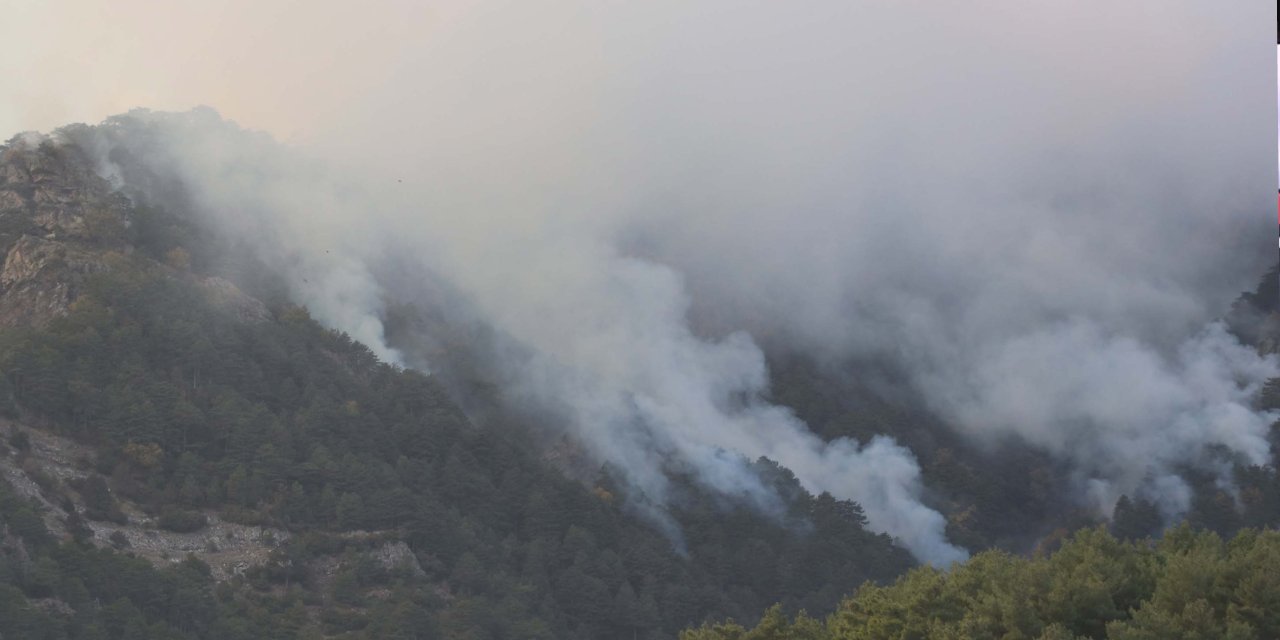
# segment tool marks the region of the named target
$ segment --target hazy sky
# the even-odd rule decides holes
[[[140,0],[11,0],[5,3],[5,20],[0,25],[0,76],[8,79],[0,93],[0,130],[11,131],[29,129],[44,130],[73,121],[98,122],[106,116],[140,106],[165,110],[184,110],[202,104],[214,106],[233,120],[287,138],[334,120],[348,103],[385,82],[404,57],[438,34],[440,12],[424,2],[369,2],[221,0],[215,2]]]
[[[1068,91],[1077,83],[1099,92],[1101,112],[1122,107],[1129,98],[1188,78],[1224,40],[1243,37],[1231,15],[1254,17],[1261,36],[1269,3],[1164,2],[1141,0],[1114,3],[869,1],[788,6],[760,2],[646,3],[369,0],[364,2],[260,0],[170,2],[155,0],[8,0],[0,30],[0,75],[8,80],[0,91],[0,130],[47,129],[72,121],[92,122],[139,105],[168,111],[206,104],[246,126],[268,130],[278,137],[314,134],[318,127],[365,122],[376,115],[505,100],[504,115],[521,106],[536,110],[550,87],[559,98],[576,88],[582,97],[635,99],[626,89],[652,81],[651,73],[669,75],[677,84],[696,76],[717,77],[718,84],[749,82],[752,67],[774,81],[785,81],[775,74],[802,60],[839,66],[804,70],[782,88],[791,88],[837,68],[849,81],[904,77],[896,92],[877,96],[880,105],[928,92],[910,80],[926,76],[942,92],[966,91],[961,70],[984,58],[1009,61]],[[745,58],[746,67],[734,68],[719,56],[748,43],[766,55]],[[810,86],[798,99],[823,97],[825,89]],[[433,94],[432,88],[467,90],[467,96]],[[1143,69],[1144,86],[1132,86],[1135,69]],[[931,66],[936,76],[919,74]]]

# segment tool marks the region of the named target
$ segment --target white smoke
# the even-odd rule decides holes
[[[400,365],[402,356],[386,344],[380,313],[384,295],[367,262],[385,241],[376,219],[365,216],[375,201],[352,184],[336,181],[322,165],[294,152],[261,133],[243,131],[207,107],[184,114],[154,114],[142,109],[108,120],[99,131],[75,139],[97,156],[100,174],[115,185],[145,191],[172,187],[166,184],[128,184],[130,172],[121,168],[111,155],[123,152],[149,172],[135,176],[136,181],[153,176],[160,181],[176,181],[206,222],[240,240],[252,243],[258,257],[288,278],[292,296],[320,322],[343,331],[364,344],[385,361]],[[162,203],[183,207],[185,201]]]
[[[1229,481],[1230,465],[1212,454],[1212,448],[1221,448],[1249,464],[1267,464],[1271,458],[1266,433],[1277,416],[1274,412],[1257,412],[1251,406],[1264,380],[1280,375],[1276,361],[1237,343],[1218,322],[1189,338],[1167,356],[1129,335],[1107,335],[1096,326],[1076,319],[988,346],[972,359],[920,376],[920,385],[936,406],[946,408],[957,424],[976,433],[1014,433],[1030,444],[1071,461],[1076,473],[1089,481],[1088,495],[1100,513],[1108,513],[1122,493],[1146,492],[1159,501],[1168,517],[1180,516],[1190,507],[1187,487],[1171,471],[1182,465],[1197,465]]]
[[[501,256],[467,258],[468,276],[457,272],[452,283],[468,294],[484,320],[531,352],[533,356],[492,364],[513,369],[507,398],[560,407],[573,433],[599,458],[617,464],[650,500],[660,505],[667,499],[666,470],[674,463],[690,470],[707,488],[769,512],[778,508],[777,498],[748,467],[749,461],[763,455],[791,468],[806,489],[860,502],[875,529],[892,534],[921,559],[945,566],[967,555],[944,540],[945,518],[920,502],[919,468],[910,452],[882,436],[863,446],[845,439],[824,443],[787,409],[763,401],[769,383],[763,354],[746,333],[738,332],[713,341],[694,336],[686,322],[689,300],[678,273],[657,263],[621,256],[602,239],[567,229],[540,242],[516,241],[497,232],[480,246]],[[399,226],[403,218],[389,217],[375,198],[363,199],[297,157],[202,111],[175,115],[138,112],[113,120],[95,145],[108,151],[118,145],[159,176],[183,183],[206,220],[257,244],[260,252],[288,275],[294,296],[309,306],[317,318],[363,341],[385,358],[399,361],[399,354],[385,343],[381,321],[383,300],[413,293],[386,289],[372,274],[389,246],[412,247],[405,259],[418,262],[425,274],[456,267],[429,250],[439,239],[412,243],[414,230]],[[103,174],[128,175],[105,158]]]
[[[959,555],[942,537],[943,519],[920,503],[919,471],[910,454],[888,441],[822,443],[786,409],[761,400],[769,381],[759,344],[841,363],[892,361],[933,411],[976,440],[1020,439],[1073,463],[1083,496],[1105,513],[1117,494],[1140,490],[1161,500],[1169,515],[1186,507],[1186,465],[1226,475],[1223,454],[1254,463],[1269,459],[1264,434],[1273,416],[1250,411],[1250,395],[1277,369],[1211,323],[1271,260],[1269,216],[1275,130],[1268,77],[1271,5],[1196,2],[1044,3],[820,2],[807,6],[712,1],[692,10],[684,3],[445,4],[431,35],[411,44],[338,109],[300,99],[286,114],[315,124],[307,153],[329,157],[342,179],[262,140],[195,117],[154,120],[153,160],[197,191],[203,208],[245,237],[258,237],[320,319],[351,333],[393,361],[401,356],[382,343],[381,305],[407,289],[378,275],[388,249],[459,290],[481,320],[526,350],[507,364],[512,394],[559,407],[573,433],[660,499],[663,464],[676,457],[694,466],[706,485],[768,505],[737,456],[766,455],[793,469],[807,487],[860,501],[876,528],[902,538],[919,557],[944,564]]]

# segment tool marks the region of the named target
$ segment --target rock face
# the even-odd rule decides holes
[[[129,252],[128,233],[131,223],[131,203],[94,172],[88,160],[72,145],[62,145],[47,137],[29,135],[16,138],[0,150],[0,252],[3,256],[3,267],[0,271],[0,326],[38,325],[64,313],[77,296],[87,275],[106,269],[113,256]]]
[[[38,326],[66,313],[92,274],[110,269],[113,262],[135,253],[131,236],[136,235],[133,204],[95,172],[92,162],[78,145],[64,142],[56,136],[25,135],[16,137],[0,150],[0,327]],[[272,317],[268,309],[257,299],[244,293],[233,282],[217,277],[200,278],[182,271],[185,267],[156,263],[155,267],[185,279],[245,322],[262,322]]]
[[[406,571],[412,575],[421,578],[427,576],[415,555],[406,542],[400,541],[386,543],[370,552],[371,557],[386,571]]]
[[[250,323],[263,322],[271,318],[270,312],[262,302],[255,298],[246,294],[230,281],[223,278],[214,276],[202,279],[200,283],[213,301],[223,307],[231,310],[241,322]]]
[[[214,512],[206,513],[207,524],[196,532],[180,533],[160,529],[156,518],[148,516],[137,506],[121,498],[121,509],[127,516],[127,522],[84,521],[92,533],[89,541],[97,546],[122,548],[159,566],[181,561],[189,554],[195,554],[210,567],[213,579],[224,580],[240,574],[249,568],[267,563],[272,553],[292,535],[283,529],[234,523],[223,520]],[[12,421],[0,418],[0,441],[5,441],[16,432],[26,433],[31,446],[27,452],[18,452],[0,443],[0,475],[23,497],[42,505],[46,528],[59,537],[68,535],[66,524],[68,502],[58,496],[77,494],[65,489],[67,484],[95,473],[82,462],[93,458],[94,452],[92,448],[39,429],[22,426]],[[407,546],[379,555],[376,560],[412,571],[417,563]],[[83,512],[83,500],[72,498],[71,507]]]
[[[61,144],[53,138],[29,136],[16,138],[0,150],[0,245],[5,250],[22,235],[40,235],[53,240],[81,242],[103,248],[122,249],[126,244],[126,233],[131,223],[129,200],[113,190],[110,184],[95,173],[91,163],[75,145]]]
[[[193,274],[186,264],[149,260],[132,245],[142,226],[131,201],[98,174],[82,148],[59,137],[24,134],[0,146],[0,328],[37,327],[69,312],[93,275],[126,264],[152,269],[189,285],[244,322],[264,322],[272,317],[267,307],[226,279]],[[117,547],[162,566],[194,553],[210,566],[214,579],[225,580],[268,561],[279,544],[290,537],[286,530],[228,522],[212,512],[205,513],[207,524],[195,532],[179,533],[161,529],[157,520],[126,500],[119,501],[126,518],[120,522],[83,521],[91,533],[86,541],[101,547]],[[41,429],[0,418],[0,476],[25,498],[42,504],[46,527],[58,537],[70,536],[66,523],[71,508],[83,514],[83,501],[67,486],[97,473],[84,462],[94,457],[93,449]],[[387,546],[377,560],[418,574],[422,571],[407,548]],[[2,443],[21,430],[28,438],[29,450],[20,452]],[[0,546],[5,545],[0,525]]]
[[[16,326],[40,324],[65,313],[76,296],[85,276],[107,268],[105,257],[72,244],[23,235],[9,250],[0,273],[0,326]]]

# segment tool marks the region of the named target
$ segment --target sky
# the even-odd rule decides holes
[[[6,3],[6,19],[0,29],[0,45],[5,53],[0,74],[12,80],[0,93],[0,130],[47,130],[73,121],[95,123],[110,115],[141,106],[161,110],[184,110],[201,105],[215,106],[228,117],[288,140],[307,135],[336,121],[345,102],[385,82],[401,57],[432,35],[439,20],[426,2],[381,3],[248,1],[198,2],[59,0],[16,0]]]
[[[575,87],[598,98],[619,85],[644,83],[653,72],[677,79],[725,71],[723,82],[744,82],[744,70],[677,62],[673,56],[703,53],[708,65],[725,64],[715,54],[739,44],[797,47],[796,57],[833,63],[841,53],[894,49],[896,59],[840,58],[849,80],[936,68],[932,84],[945,93],[966,90],[955,71],[987,56],[1012,59],[1043,83],[1084,84],[1107,93],[1100,110],[1124,105],[1126,94],[1158,88],[1186,77],[1222,39],[1246,37],[1221,14],[1263,17],[1270,8],[1258,1],[1235,3],[1229,12],[1210,2],[1164,3],[1142,0],[1120,4],[981,1],[954,8],[921,1],[817,3],[803,11],[760,3],[648,3],[642,9],[623,3],[374,0],[362,3],[281,1],[164,2],[156,0],[10,0],[0,32],[3,77],[12,79],[0,94],[0,130],[45,130],[73,121],[93,122],[136,106],[175,111],[208,104],[238,123],[287,139],[315,137],[324,128],[367,120],[371,104],[399,115],[430,106],[430,87],[466,88],[472,95],[443,97],[450,107],[489,92],[493,98],[538,97],[515,83],[548,84],[562,93]],[[876,100],[883,105],[923,89],[905,82]],[[1132,37],[1123,49],[1096,47],[1118,37]],[[466,75],[504,69],[480,83]],[[1124,82],[1141,68],[1145,87]],[[806,30],[815,36],[809,44],[789,38]],[[385,102],[387,91],[396,92],[398,106]],[[751,60],[768,75],[769,60]],[[804,98],[822,97],[822,89],[810,88]],[[404,90],[412,79],[420,91]],[[772,63],[785,66],[788,55]]]
[[[903,539],[917,556],[943,565],[963,554],[944,540],[942,516],[924,505],[915,457],[891,440],[821,442],[787,408],[769,403],[766,351],[793,351],[825,363],[888,362],[925,405],[977,442],[1020,440],[1070,464],[1081,504],[1106,515],[1120,493],[1146,495],[1171,518],[1186,508],[1187,488],[1176,470],[1188,465],[1221,473],[1221,450],[1253,464],[1271,459],[1264,432],[1276,416],[1252,411],[1249,398],[1278,365],[1241,346],[1214,321],[1274,261],[1269,220],[1278,138],[1271,89],[1272,3],[1151,0],[1116,2],[816,0],[802,5],[764,1],[326,2],[15,2],[0,29],[0,127],[11,132],[99,120],[135,107],[177,111],[208,104],[228,119],[287,143],[287,152],[205,118],[140,120],[167,141],[146,156],[196,190],[209,214],[245,235],[266,237],[296,265],[295,293],[322,321],[356,335],[389,360],[403,356],[383,341],[380,317],[387,300],[433,303],[411,284],[385,276],[388,255],[447,281],[477,321],[518,347],[488,354],[512,402],[551,408],[596,456],[616,461],[653,496],[662,495],[662,466],[674,458],[695,467],[705,485],[768,508],[734,454],[769,456],[794,469],[806,487],[861,501],[874,527]]]

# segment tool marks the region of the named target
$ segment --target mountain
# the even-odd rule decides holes
[[[7,638],[669,638],[686,626],[724,617],[749,620],[777,601],[790,610],[826,610],[864,581],[887,582],[914,563],[888,536],[869,532],[859,504],[806,492],[789,471],[764,458],[750,465],[786,502],[772,515],[722,500],[673,468],[673,498],[664,509],[679,533],[661,529],[632,506],[645,502],[606,465],[574,480],[560,472],[551,450],[529,432],[471,419],[434,377],[385,363],[349,336],[326,329],[284,295],[278,274],[186,212],[159,208],[136,193],[124,194],[98,173],[87,143],[92,128],[75,125],[50,136],[20,135],[0,148],[0,428],[0,636]]]
[[[1177,563],[1138,542],[1171,524],[1146,496],[1122,496],[1108,522],[1073,496],[1071,466],[1019,440],[975,441],[894,383],[894,372],[865,363],[830,363],[778,348],[767,351],[770,401],[791,411],[824,442],[867,442],[890,435],[919,461],[923,502],[946,517],[946,539],[980,555],[953,575],[922,567],[897,580],[917,563],[898,541],[870,529],[862,504],[806,490],[794,472],[767,458],[737,461],[779,501],[764,508],[711,489],[688,465],[673,459],[662,468],[668,494],[659,502],[577,441],[504,404],[502,370],[476,364],[475,352],[507,348],[495,334],[453,321],[457,299],[445,293],[387,306],[382,322],[390,348],[444,365],[431,374],[389,363],[353,337],[324,327],[294,296],[285,270],[293,259],[266,233],[251,247],[192,207],[189,185],[158,175],[134,154],[146,149],[146,128],[72,125],[47,136],[25,133],[0,147],[0,530],[0,633],[6,638],[673,638],[680,630],[729,619],[766,629],[803,610],[815,615],[913,598],[923,588],[961,619],[981,609],[982,594],[1009,592],[1023,581],[1082,571],[1071,558],[1106,551],[1144,565]],[[1216,458],[1234,484],[1202,468],[1178,469],[1188,485],[1190,525],[1222,535],[1280,525],[1280,479],[1273,464],[1257,465],[1223,453]],[[1273,270],[1226,315],[1226,326],[1258,352],[1274,352],[1280,336]],[[1245,535],[1211,569],[1239,580],[1237,545],[1266,558],[1271,538]],[[1121,619],[1122,605],[1103,618],[1041,617],[1086,635]],[[1280,409],[1280,380],[1272,380],[1257,399],[1261,409]],[[1156,597],[1159,572],[1146,575],[1142,594],[1126,593],[1124,603]],[[722,624],[691,633],[747,633]],[[1226,601],[1213,600],[1215,620],[1227,620]],[[129,143],[102,150],[104,138]],[[1115,536],[1088,533],[1101,524]]]
[[[963,509],[948,524],[949,537],[969,541],[973,548],[1019,546],[1016,534],[1058,523],[1062,528],[1039,539],[1032,554],[1012,554],[1000,548],[988,549],[944,572],[927,566],[913,569],[888,586],[868,584],[847,595],[836,608],[790,616],[783,606],[770,607],[755,626],[730,620],[704,624],[681,632],[680,640],[886,640],[902,638],[996,638],[1153,640],[1207,638],[1280,638],[1280,477],[1274,459],[1269,465],[1234,465],[1234,487],[1223,487],[1192,471],[1192,506],[1183,523],[1166,529],[1154,503],[1122,495],[1109,524],[1089,527],[1087,514],[1069,513],[1069,503],[1018,499],[1062,479],[1050,460],[1024,449],[976,450],[947,435],[945,429],[891,429],[921,457],[925,478],[950,490],[948,500]],[[831,392],[833,372],[815,373],[811,365],[781,366],[777,393],[789,394],[788,404],[808,409],[807,421],[830,430],[829,437],[876,426],[866,422],[904,421],[903,409],[877,405],[872,393],[857,399]],[[1280,299],[1277,295],[1278,264],[1261,277],[1255,290],[1242,293],[1222,320],[1236,338],[1261,353],[1275,354],[1280,343]],[[1280,410],[1280,379],[1270,379],[1261,392],[1259,409]],[[1280,447],[1279,421],[1268,433],[1271,451]],[[929,417],[916,415],[915,425],[930,425]]]

